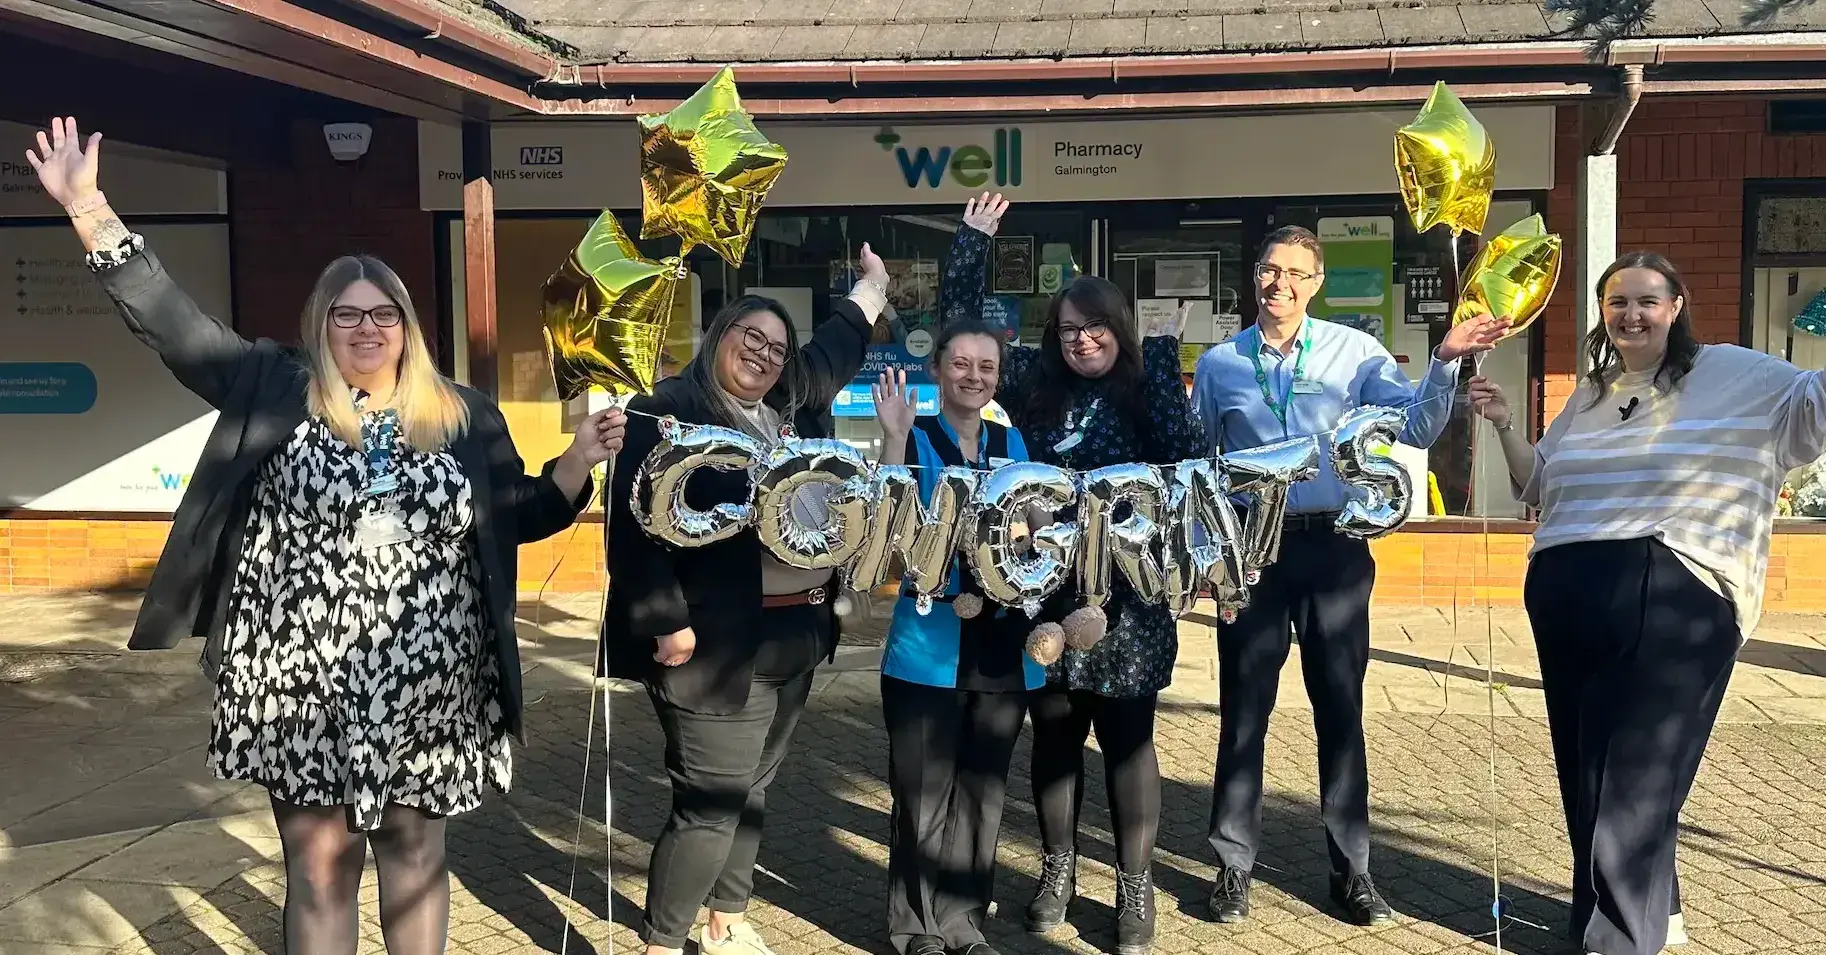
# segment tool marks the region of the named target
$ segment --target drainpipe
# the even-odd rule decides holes
[[[1592,147],[1591,156],[1608,156],[1613,153],[1627,124],[1640,100],[1643,87],[1644,67],[1638,63],[1619,67],[1620,90],[1612,109],[1608,125]]]

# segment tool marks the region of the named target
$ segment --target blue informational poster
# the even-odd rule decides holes
[[[870,345],[862,367],[855,378],[838,393],[833,402],[832,414],[837,417],[875,417],[872,389],[883,372],[897,369],[905,373],[907,382],[913,393],[916,415],[929,415],[938,413],[937,386],[931,381],[926,359],[914,355],[906,346],[898,344]]]
[[[983,299],[982,310],[982,321],[1001,333],[1005,341],[1011,342],[1018,339],[1021,328],[1023,304],[1019,297],[1011,296],[987,296]]]

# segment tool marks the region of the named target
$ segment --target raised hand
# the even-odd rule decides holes
[[[991,236],[995,235],[999,227],[999,221],[1011,204],[999,193],[993,195],[987,191],[979,198],[972,198],[967,201],[963,218],[964,224]]]
[[[92,133],[85,145],[79,133],[74,117],[57,117],[52,119],[48,132],[41,130],[36,134],[37,150],[28,149],[25,154],[47,194],[66,209],[78,202],[98,194],[97,186],[100,132]]]
[[[869,244],[865,242],[861,247],[859,254],[859,258],[862,270],[862,278],[875,283],[885,291],[888,285],[889,277],[885,264],[879,256],[873,252]]]
[[[1486,313],[1454,324],[1438,348],[1436,354],[1441,361],[1451,361],[1458,358],[1491,350],[1502,340],[1512,322],[1506,318],[1495,318]]]
[[[895,369],[881,373],[877,382],[871,387],[876,413],[886,440],[892,443],[904,442],[913,425],[915,414],[910,388],[907,384],[904,369]]]

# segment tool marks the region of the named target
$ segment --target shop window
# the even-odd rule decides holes
[[[1804,368],[1826,368],[1826,246],[1826,185],[1824,181],[1812,195],[1753,194],[1746,210],[1754,225],[1754,248],[1751,265],[1750,347],[1787,359]],[[1826,518],[1826,457],[1789,474],[1778,501],[1778,513],[1784,517],[1816,519]]]

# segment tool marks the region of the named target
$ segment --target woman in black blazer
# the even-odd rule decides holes
[[[65,207],[99,278],[131,331],[219,415],[174,519],[128,645],[134,649],[169,649],[191,634],[205,636],[204,669],[216,687],[208,761],[218,778],[256,781],[269,791],[286,865],[285,937],[291,955],[355,951],[363,858],[371,845],[379,872],[382,928],[390,955],[435,955],[444,949],[449,909],[443,819],[477,806],[487,785],[505,790],[512,774],[508,738],[520,730],[521,698],[514,614],[517,547],[568,527],[590,495],[590,470],[620,447],[624,417],[609,411],[586,418],[569,449],[535,478],[527,476],[495,403],[437,372],[403,283],[387,266],[367,256],[340,257],[323,272],[302,313],[302,348],[245,339],[199,310],[97,190],[99,133],[83,145],[73,119],[59,118],[28,155],[47,193]]]
[[[834,654],[837,637],[834,573],[793,569],[767,555],[752,528],[711,546],[673,550],[640,531],[629,508],[636,471],[659,440],[655,419],[636,414],[629,421],[626,465],[616,470],[608,554],[612,589],[602,631],[610,675],[645,683],[667,739],[666,764],[673,791],[673,811],[652,852],[643,936],[649,953],[681,952],[703,904],[712,910],[698,944],[704,955],[771,955],[765,944],[742,917],[751,894],[766,788],[778,771],[810,691],[813,669]],[[681,373],[630,404],[630,411],[741,430],[773,444],[786,423],[802,438],[830,437],[829,408],[837,392],[860,371],[872,326],[886,304],[887,269],[865,244],[860,251],[864,277],[801,349],[788,315],[779,303],[755,296],[740,297],[716,314],[705,334],[703,348]],[[693,476],[685,495],[694,508],[746,500],[748,475],[717,472]],[[794,501],[822,521],[823,500],[814,493]]]

